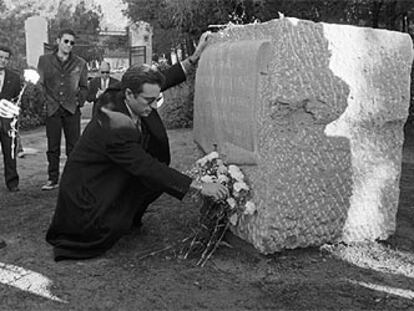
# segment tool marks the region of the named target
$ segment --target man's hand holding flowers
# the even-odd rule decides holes
[[[13,118],[19,115],[20,113],[20,107],[10,101],[5,99],[1,99],[0,102],[0,117],[7,118]]]
[[[213,199],[217,201],[221,200],[224,200],[229,194],[227,187],[217,182],[199,182],[194,180],[191,185],[191,188],[198,190],[199,190],[202,195],[205,196],[215,198]]]

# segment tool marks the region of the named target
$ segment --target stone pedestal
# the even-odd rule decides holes
[[[236,234],[250,242],[263,253],[271,253],[286,248],[315,246],[330,242],[385,239],[394,232],[398,201],[404,124],[408,114],[410,73],[413,56],[412,43],[409,35],[397,32],[352,26],[318,23],[290,18],[285,18],[264,23],[230,27],[216,34],[211,44],[202,55],[197,73],[194,114],[194,133],[196,142],[208,153],[216,144],[229,162],[241,164],[253,188],[257,212],[251,216],[245,216],[233,230]]]

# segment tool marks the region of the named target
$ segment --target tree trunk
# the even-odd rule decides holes
[[[374,28],[378,28],[379,26],[379,16],[383,2],[382,0],[380,1],[374,1],[372,4],[372,27]]]
[[[396,22],[399,14],[398,13],[396,9],[397,7],[397,1],[395,0],[391,2],[390,2],[385,5],[385,14],[386,24],[386,28],[390,30],[400,30]]]
[[[409,24],[408,13],[406,12],[405,11],[402,15],[402,30],[400,31],[405,32],[407,32],[408,34],[409,30]]]

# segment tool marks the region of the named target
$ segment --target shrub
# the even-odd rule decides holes
[[[26,89],[23,95],[21,105],[21,113],[19,117],[19,128],[23,130],[27,130],[32,129],[45,124],[45,118],[46,116],[42,98],[41,92],[39,87],[31,84],[29,84]]]
[[[188,75],[186,82],[180,84],[163,92],[164,96],[165,104],[158,109],[161,119],[163,120],[164,124],[167,129],[186,128],[191,128],[193,125],[193,103],[194,97],[195,75],[195,70],[193,73]],[[168,64],[158,64],[158,67],[164,69],[168,68]]]
[[[191,128],[193,123],[193,99],[194,87],[192,81],[188,81],[173,88],[171,88],[164,92],[164,97],[165,103],[158,111],[167,129],[184,128]]]

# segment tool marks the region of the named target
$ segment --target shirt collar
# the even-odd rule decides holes
[[[135,125],[138,122],[140,122],[140,117],[136,115],[125,101],[124,102],[125,106],[126,106],[129,113]]]
[[[58,55],[58,51],[57,48],[54,52],[54,54],[56,58],[58,61],[58,62],[62,63],[66,63],[67,62],[73,58],[73,54],[74,53],[70,52],[67,60],[66,61],[62,61],[59,57]]]

